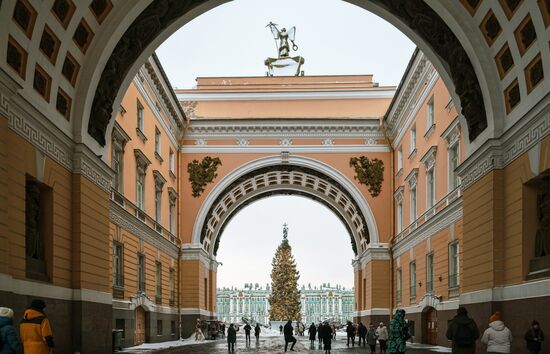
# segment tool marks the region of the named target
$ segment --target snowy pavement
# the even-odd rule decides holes
[[[226,339],[197,342],[193,339],[188,339],[183,341],[178,341],[150,344],[144,344],[140,346],[126,349],[121,353],[128,354],[192,354],[223,354],[227,353],[227,344]],[[238,333],[235,349],[235,353],[254,353],[258,354],[277,353],[284,353],[284,341],[283,336],[279,336],[278,331],[270,333],[263,333],[259,341],[256,341],[253,335],[250,345],[246,345],[244,335],[244,333]],[[337,336],[332,346],[331,354],[351,354],[360,353],[365,354],[370,352],[368,348],[355,346],[346,347],[346,337]],[[407,353],[422,354],[429,354],[450,352],[450,348],[429,346],[420,344],[412,344],[407,349]],[[317,340],[313,349],[310,348],[310,343],[307,336],[297,337],[298,341],[295,347],[295,353],[324,353]]]

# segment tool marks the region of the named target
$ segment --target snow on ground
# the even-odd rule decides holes
[[[262,337],[267,337],[278,336],[280,335],[280,331],[277,329],[273,329],[262,327],[262,329],[260,335]]]
[[[196,341],[193,335],[190,338],[173,341],[169,341],[156,343],[144,343],[140,345],[126,348],[122,351],[150,350],[155,349],[164,349],[174,347],[178,347],[193,344],[200,344],[211,343],[211,340]]]

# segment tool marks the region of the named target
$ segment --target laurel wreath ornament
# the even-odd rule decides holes
[[[368,190],[372,197],[376,197],[380,194],[383,180],[384,165],[382,161],[376,158],[370,159],[364,155],[360,157],[354,157],[350,159],[350,167],[354,168],[356,175],[353,177],[362,184],[368,186]]]
[[[216,172],[219,165],[222,165],[221,160],[217,157],[205,156],[200,163],[198,160],[194,160],[188,164],[187,170],[189,174],[189,181],[191,182],[192,190],[192,197],[198,198],[204,191],[207,184],[212,182],[217,176]]]

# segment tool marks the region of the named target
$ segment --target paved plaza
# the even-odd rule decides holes
[[[208,343],[193,344],[169,349],[149,350],[136,350],[134,351],[126,350],[122,352],[126,354],[150,354],[148,353],[163,354],[222,354],[227,353],[227,344],[226,340],[219,340],[215,341],[208,341]],[[284,353],[284,341],[283,336],[267,337],[260,338],[259,343],[253,338],[250,347],[245,346],[244,336],[238,335],[235,349],[235,353],[256,353],[260,354],[267,353]],[[347,353],[345,354],[364,353],[362,354],[370,353],[369,347],[347,346],[345,337],[338,337],[333,343],[331,353],[336,354]],[[307,336],[302,337],[295,337],[299,340],[296,344],[294,353],[325,353],[319,345],[317,341],[314,349],[310,349],[310,343]],[[450,352],[449,348],[433,347],[415,344],[407,349],[407,353],[421,354]],[[377,347],[377,353],[380,351]],[[288,353],[292,353],[289,349]]]

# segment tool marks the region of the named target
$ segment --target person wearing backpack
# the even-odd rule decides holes
[[[475,342],[479,337],[480,333],[475,321],[468,317],[466,308],[461,306],[457,309],[457,314],[449,323],[446,334],[447,339],[452,340],[452,353],[461,354],[475,354],[476,346]]]
[[[0,354],[23,354],[23,347],[18,337],[15,329],[13,325],[13,317],[14,313],[12,309],[5,307],[0,307]]]
[[[506,327],[501,319],[500,312],[496,311],[490,318],[489,327],[485,331],[481,339],[481,342],[487,345],[487,354],[506,354],[511,353],[511,349],[512,335],[511,331]]]
[[[410,333],[407,325],[405,321],[405,310],[401,309],[397,309],[392,320],[390,322],[390,326],[388,342],[388,349],[389,353],[394,354],[400,354],[405,353],[406,349],[406,342],[410,337]]]

